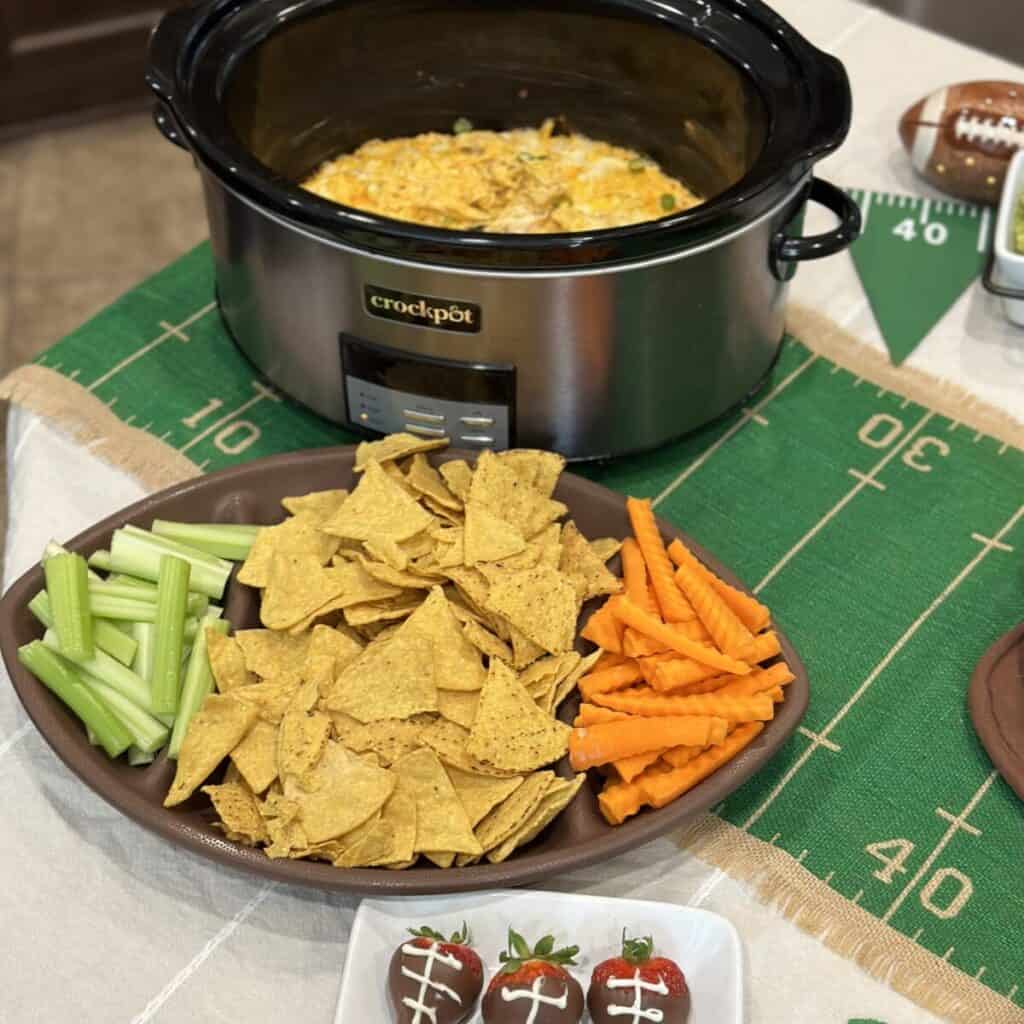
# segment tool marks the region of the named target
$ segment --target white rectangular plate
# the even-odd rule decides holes
[[[385,982],[393,950],[408,936],[408,929],[426,925],[449,935],[468,922],[475,947],[485,965],[485,987],[499,965],[498,955],[505,947],[509,925],[531,942],[552,933],[558,946],[577,944],[581,950],[574,973],[585,993],[595,964],[620,952],[623,927],[633,936],[653,935],[657,951],[676,960],[685,974],[693,1002],[687,1024],[743,1024],[742,956],[739,938],[733,926],[723,917],[707,911],[657,902],[535,891],[497,891],[458,896],[362,901],[351,930],[335,1024],[392,1024]],[[478,1008],[469,1021],[478,1024],[483,1021]]]

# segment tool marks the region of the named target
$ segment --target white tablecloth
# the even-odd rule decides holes
[[[64,769],[29,723],[9,687],[0,685],[0,802],[5,818],[0,834],[0,914],[5,940],[0,962],[0,1022],[77,1021],[81,1024],[300,1020],[305,1024],[331,1023],[356,899],[276,886],[214,866],[151,835],[104,804]],[[935,1019],[756,902],[746,888],[680,851],[666,838],[605,864],[551,880],[550,888],[672,901],[718,911],[735,923],[745,944],[748,1012],[751,1024],[844,1024],[853,1019],[930,1024]],[[895,126],[902,109],[936,86],[966,79],[1024,78],[1022,70],[900,23],[847,0],[778,0],[776,6],[815,42],[842,57],[852,75],[856,105],[853,131],[846,146],[822,165],[820,173],[842,185],[928,193],[912,175],[896,140]],[[23,410],[11,408],[8,437],[10,512],[4,587],[33,563],[49,537],[66,538],[142,495],[139,485]],[[966,294],[910,360],[910,364],[956,381],[993,404],[1024,418],[1024,333],[1009,328],[990,299],[975,286]],[[794,285],[795,298],[828,314],[876,346],[881,342],[847,256],[803,267]],[[809,217],[808,230],[824,229],[826,216]]]

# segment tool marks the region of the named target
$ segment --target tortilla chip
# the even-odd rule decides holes
[[[540,552],[537,564],[546,565],[557,569],[561,560],[562,550],[562,525],[556,522],[551,524],[539,533],[530,543],[537,546]]]
[[[512,664],[515,669],[523,669],[532,664],[545,653],[544,648],[536,644],[516,628],[510,625],[505,626],[512,644],[513,652]]]
[[[485,607],[503,617],[530,640],[550,653],[561,653],[572,648],[575,637],[578,606],[574,585],[563,573],[546,566],[538,566],[532,569],[505,574],[491,583]]]
[[[316,625],[310,635],[303,670],[304,677],[321,683],[325,658],[338,671],[356,659],[363,650],[363,645],[358,641],[353,633],[324,625]]]
[[[357,446],[354,467],[354,472],[362,472],[371,462],[383,463],[396,460],[418,452],[425,452],[447,447],[450,441],[446,438],[433,440],[420,437],[407,433],[396,433],[374,442],[362,442]]]
[[[283,498],[281,504],[290,514],[297,516],[305,516],[309,519],[319,524],[327,520],[337,510],[348,495],[348,490],[334,489],[307,493],[303,495]]]
[[[566,463],[565,457],[553,452],[534,449],[516,449],[499,453],[498,458],[506,465],[511,467],[522,482],[545,498],[550,498]]]
[[[504,778],[482,775],[446,765],[445,769],[474,829],[487,814],[511,795],[524,781],[524,776],[515,776]]]
[[[421,597],[416,593],[387,602],[370,602],[353,605],[344,610],[345,621],[351,627],[357,629],[370,624],[381,622],[391,622],[407,618],[421,605]]]
[[[469,606],[480,610],[484,609],[490,586],[484,576],[474,568],[459,568],[454,567],[445,569],[447,576],[455,584]]]
[[[173,807],[185,801],[241,741],[255,722],[258,710],[244,704],[231,695],[208,695],[200,709],[191,719],[179,753],[175,777],[164,801],[164,807]]]
[[[468,497],[473,475],[473,471],[465,460],[457,459],[446,461],[440,465],[439,472],[444,482],[451,493],[464,503]]]
[[[485,853],[497,847],[516,831],[540,803],[555,777],[552,771],[540,771],[529,775],[506,799],[487,814],[475,828],[475,835]]]
[[[598,649],[579,660],[565,678],[561,679],[556,686],[551,706],[552,713],[556,713],[562,702],[576,689],[579,679],[588,673],[600,658],[603,652]]]
[[[419,607],[407,620],[400,633],[414,633],[430,642],[434,678],[438,689],[458,691],[479,691],[483,685],[486,675],[479,652],[465,637],[442,589],[436,586]]]
[[[336,867],[364,867],[383,866],[413,860],[417,826],[417,805],[414,791],[399,777],[395,790],[384,806],[381,816],[372,829],[356,843],[349,846],[333,861]]]
[[[253,684],[256,677],[247,670],[243,651],[236,639],[212,629],[206,628],[207,652],[211,671],[219,693],[226,693],[235,688]]]
[[[361,655],[342,670],[325,702],[327,709],[344,712],[364,722],[390,718],[406,718],[417,713],[437,710],[437,690],[434,679],[433,656],[430,640],[406,628],[386,642],[368,646]]]
[[[417,808],[417,824],[414,852],[449,851],[455,853],[479,854],[483,852],[475,836],[465,811],[438,757],[431,750],[421,749],[404,757],[395,764],[394,771],[399,774],[414,796]]]
[[[335,742],[329,741],[324,747],[321,757],[314,767],[300,776],[290,776],[284,780],[284,796],[299,805],[297,818],[310,843],[322,842],[345,834],[364,822],[382,808],[395,789],[397,778],[390,770],[370,766]]]
[[[366,463],[364,474],[358,485],[324,527],[327,532],[345,538],[379,543],[385,541],[395,544],[413,537],[428,527],[434,519],[407,492],[386,474],[376,461]]]
[[[517,554],[526,548],[526,541],[518,530],[477,501],[471,500],[466,506],[464,541],[464,561],[466,565],[473,566],[481,562],[494,562]]]
[[[576,589],[578,601],[582,602],[598,596],[619,593],[622,589],[622,582],[607,569],[603,560],[596,555],[588,541],[582,536],[574,523],[571,521],[566,523],[562,531],[562,555],[558,567],[573,583]]]
[[[238,630],[233,637],[242,649],[246,667],[250,671],[263,678],[276,677],[287,674],[297,674],[302,671],[310,641],[310,636],[295,637],[265,629]]]
[[[227,838],[250,846],[270,841],[270,837],[263,819],[259,812],[258,803],[251,789],[243,783],[225,783],[220,785],[211,785],[202,787],[201,791],[209,797],[220,819],[219,825],[224,831]]]
[[[263,720],[257,720],[243,740],[230,753],[231,761],[250,789],[256,794],[262,794],[278,778],[277,757],[277,726]]]
[[[350,718],[351,725],[343,724],[343,734],[338,734],[347,748],[358,753],[372,752],[377,755],[384,767],[389,765],[422,746],[422,735],[429,723],[408,719],[384,719],[364,724]],[[331,717],[336,718],[340,713],[334,712]],[[339,732],[336,721],[335,731]]]
[[[424,851],[422,855],[440,868],[445,869],[450,868],[454,863],[456,856],[456,852],[432,852]]]
[[[246,585],[261,588],[267,586],[274,574],[273,559],[277,556],[306,556],[313,559],[320,565],[326,565],[338,548],[337,538],[321,532],[318,520],[308,516],[294,516],[277,525],[261,528],[246,559],[237,574],[238,581]]]
[[[417,453],[412,458],[406,478],[409,485],[420,494],[429,498],[439,506],[456,511],[461,510],[463,502],[450,491],[440,474],[430,463],[422,453]]]
[[[479,703],[480,695],[479,691],[473,692],[462,692],[438,689],[438,709],[442,717],[466,728],[471,729],[475,720]]]
[[[331,734],[332,726],[330,718],[322,713],[309,714],[301,711],[289,711],[283,717],[279,727],[277,739],[277,756],[278,774],[282,779],[303,774],[313,768],[320,758]]]
[[[271,839],[271,843],[264,851],[269,858],[284,858],[294,855],[303,856],[309,849],[309,842],[301,825],[298,820],[299,806],[296,802],[286,798],[279,792],[271,791],[259,806],[259,810]]]
[[[287,711],[301,684],[300,675],[285,675],[277,680],[269,680],[232,691],[233,696],[246,706],[254,709],[262,720],[277,725]]]
[[[507,662],[512,663],[513,653],[511,647],[475,620],[470,619],[462,622],[463,635],[481,652],[491,658],[499,658]]]
[[[576,795],[586,777],[584,773],[580,773],[573,779],[554,778],[541,799],[521,825],[507,838],[501,844],[487,852],[487,859],[493,863],[499,863],[507,859],[513,851],[531,841],[566,808]]]
[[[622,545],[622,541],[614,538],[600,538],[589,542],[594,553],[602,562],[607,562],[618,553]]]
[[[507,771],[528,772],[558,760],[567,752],[570,727],[553,719],[538,708],[528,692],[512,670],[500,660],[494,660],[491,665],[481,696],[478,712],[466,746],[467,753],[479,762]]]
[[[363,570],[369,575],[380,582],[399,588],[414,589],[429,589],[439,583],[439,576],[425,575],[413,572],[396,570],[386,563],[377,562],[361,557],[360,560]]]
[[[468,754],[466,747],[470,733],[466,728],[442,718],[438,719],[424,728],[421,737],[423,744],[433,750],[444,764],[469,772],[497,777],[507,778],[520,773],[501,770],[479,762]]]

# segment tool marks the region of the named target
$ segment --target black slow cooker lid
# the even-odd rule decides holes
[[[677,252],[745,225],[783,200],[816,159],[838,147],[849,129],[850,87],[841,63],[814,47],[759,0],[430,0],[213,0],[167,14],[152,36],[148,80],[199,160],[231,190],[276,215],[347,245],[398,258],[483,269],[535,269],[630,262]],[[443,230],[384,218],[323,200],[296,185],[322,160],[373,138],[449,129],[455,115],[494,129],[534,123],[553,113],[566,115],[570,128],[647,152],[710,199],[697,208],[653,222],[602,231],[544,235],[501,235]]]

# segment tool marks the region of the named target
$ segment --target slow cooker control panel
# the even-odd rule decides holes
[[[505,449],[514,443],[515,368],[511,366],[463,362],[429,357],[340,335],[347,417],[352,426],[385,434],[402,431],[426,437],[449,437],[455,447]]]

